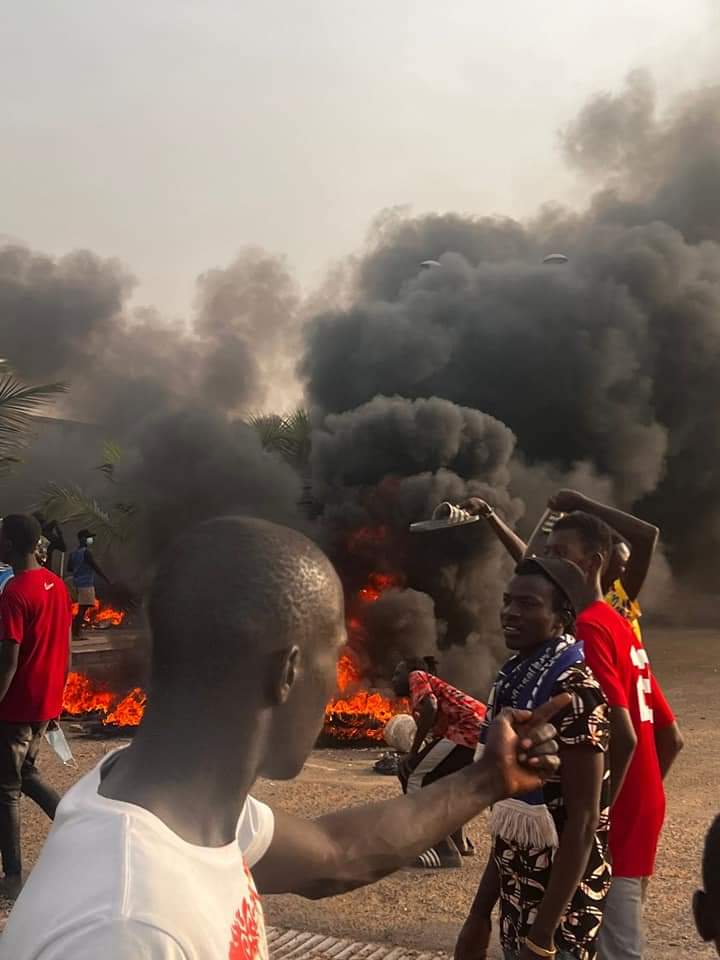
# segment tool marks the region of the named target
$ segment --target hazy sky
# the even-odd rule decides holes
[[[409,203],[415,211],[438,210],[526,215],[544,200],[579,201],[581,188],[560,165],[556,134],[592,91],[618,88],[628,70],[642,65],[653,71],[664,98],[689,85],[717,80],[717,0],[612,0],[604,5],[584,0],[415,0],[197,0],[17,0],[5,6],[0,36],[0,233],[52,254],[83,246],[124,260],[142,281],[135,299],[183,315],[192,303],[195,275],[211,266],[225,265],[244,244],[254,243],[285,254],[305,285],[318,281],[329,261],[360,245],[370,220],[382,207]]]

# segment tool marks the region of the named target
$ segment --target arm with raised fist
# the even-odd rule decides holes
[[[472,515],[486,520],[491,529],[516,563],[522,560],[526,552],[526,544],[496,512],[488,503],[480,498],[472,497],[458,505]]]
[[[275,834],[268,851],[252,871],[261,894],[292,893],[314,899],[336,895],[374,882],[408,864],[436,842],[449,835],[499,799],[531,791],[560,768],[554,729],[549,720],[571,702],[568,695],[559,695],[534,712],[503,710],[489,729],[486,748],[480,760],[418,792],[381,802],[347,809],[310,821],[276,811]]]
[[[621,583],[630,601],[636,600],[646,580],[650,565],[659,537],[659,528],[652,524],[625,512],[593,500],[574,490],[562,489],[549,500],[548,507],[562,513],[581,511],[594,515],[609,525],[628,545],[630,553],[626,568],[621,576]]]

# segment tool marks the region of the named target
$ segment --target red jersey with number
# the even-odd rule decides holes
[[[657,681],[652,673],[646,651],[627,620],[603,601],[596,601],[583,611],[577,620],[577,638],[583,641],[586,661],[602,687],[610,707],[626,708],[629,712],[637,738],[637,746],[621,790],[612,809],[609,841],[614,875],[627,878],[650,876],[653,872],[657,847],[665,813],[665,796],[655,741],[655,726],[662,727],[674,723],[674,717]]]
[[[72,621],[71,602],[64,581],[43,567],[16,574],[7,584],[0,598],[0,641],[19,644],[17,669],[5,697],[0,702],[0,722],[34,723],[54,719],[60,716],[68,664],[70,630]]]

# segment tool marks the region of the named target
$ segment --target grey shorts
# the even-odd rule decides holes
[[[643,948],[642,925],[642,909],[647,886],[647,879],[614,877],[606,900],[603,919],[598,940],[598,960],[642,960]]]
[[[76,588],[77,592],[77,601],[80,606],[95,606],[96,598],[95,586],[91,587],[80,587]]]

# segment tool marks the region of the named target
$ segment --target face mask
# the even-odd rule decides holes
[[[86,545],[89,546],[93,544],[94,542],[94,538],[92,537],[86,539]]]

